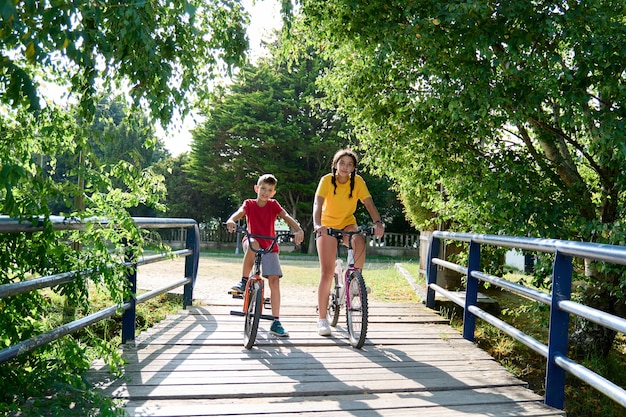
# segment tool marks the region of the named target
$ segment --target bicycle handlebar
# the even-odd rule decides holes
[[[269,247],[265,249],[261,248],[257,250],[249,244],[249,249],[256,253],[260,253],[265,254],[270,253],[276,244],[280,241],[285,241],[285,237],[290,239],[294,237],[294,234],[290,232],[279,232],[273,237],[250,233],[246,227],[237,224],[236,232],[241,232],[250,239],[259,239],[268,240],[272,242]]]
[[[340,239],[344,236],[351,236],[359,234],[363,234],[365,236],[374,236],[375,232],[374,227],[368,226],[363,225],[358,227],[357,231],[346,231],[341,229],[327,228],[327,231],[329,235],[334,237]]]

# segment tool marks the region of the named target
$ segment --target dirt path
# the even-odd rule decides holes
[[[219,302],[232,302],[232,297],[226,293],[241,278],[241,257],[232,257],[234,258],[208,256],[203,254],[200,259],[194,294],[194,299],[208,304]],[[184,259],[178,258],[171,260],[167,260],[140,266],[138,272],[138,290],[151,290],[163,287],[171,283],[177,278],[184,278]],[[281,293],[283,304],[290,303],[297,303],[301,297],[315,299],[317,291],[317,282],[310,285],[297,285],[290,283],[287,276],[281,281]],[[314,268],[319,267],[316,260],[305,261]],[[182,293],[182,287],[171,292]],[[282,265],[287,265],[289,261],[281,260]],[[292,290],[297,288],[297,292]]]

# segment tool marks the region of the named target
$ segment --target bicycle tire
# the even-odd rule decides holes
[[[340,314],[340,294],[339,277],[334,273],[334,286],[330,293],[328,306],[327,310],[330,327],[331,326],[335,328],[338,322]]]
[[[248,302],[248,308],[245,313],[244,330],[244,347],[247,349],[251,349],[255,342],[261,315],[261,311],[263,300],[262,288],[260,282],[251,282],[248,294],[249,299]]]
[[[346,290],[346,297],[349,297],[346,303],[346,317],[351,347],[359,349],[364,345],[366,337],[368,324],[368,308],[367,291],[364,279],[362,275],[359,271],[352,271],[348,281],[348,287]]]

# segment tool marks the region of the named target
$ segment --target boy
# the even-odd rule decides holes
[[[239,209],[229,217],[225,224],[229,232],[236,232],[236,221],[245,216],[249,233],[267,236],[275,236],[275,219],[282,218],[294,231],[294,242],[297,246],[303,241],[304,233],[299,224],[273,198],[276,192],[277,179],[271,174],[265,174],[260,176],[254,188],[258,198],[245,200]],[[289,337],[288,332],[284,329],[279,320],[280,306],[280,280],[282,273],[278,256],[279,248],[276,244],[273,251],[263,256],[262,261],[262,275],[268,279],[271,294],[270,299],[272,314],[275,318],[270,328],[271,333],[280,337]],[[232,289],[243,293],[254,261],[254,251],[248,251],[249,242],[244,237],[243,246],[245,252],[242,271],[242,278],[239,284],[235,285]],[[270,244],[257,238],[255,243],[266,249]]]

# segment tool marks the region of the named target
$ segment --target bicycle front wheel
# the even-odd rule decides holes
[[[330,326],[335,327],[338,322],[340,314],[340,303],[341,301],[340,296],[341,296],[340,292],[341,288],[339,284],[339,278],[335,273],[334,278],[334,282],[335,284],[330,293],[328,307],[327,311],[328,313],[328,318]]]
[[[244,334],[244,347],[247,349],[251,349],[255,342],[261,316],[261,312],[263,300],[262,284],[257,281],[250,283],[250,287],[248,293],[245,295],[249,297],[248,304],[248,308],[245,315]]]
[[[355,348],[360,349],[365,342],[368,324],[368,307],[367,292],[363,276],[359,271],[352,271],[348,281],[346,309],[347,324],[350,340],[350,344]]]

